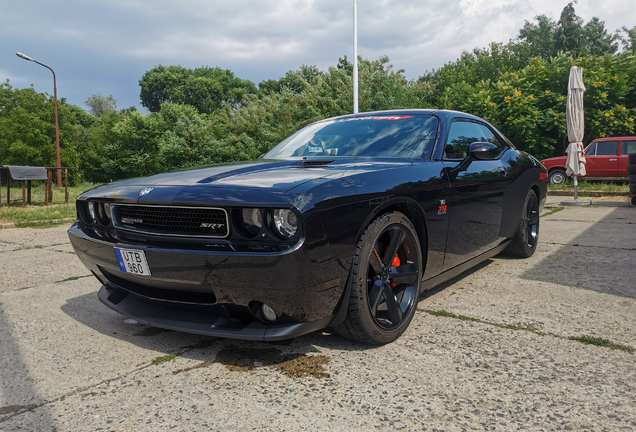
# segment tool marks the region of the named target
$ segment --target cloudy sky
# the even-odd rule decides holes
[[[53,68],[57,73],[58,96],[85,108],[84,101],[93,94],[114,95],[120,109],[134,105],[140,108],[138,82],[144,72],[158,65],[180,65],[190,68],[206,66],[230,69],[238,76],[258,83],[265,79],[276,79],[304,64],[315,65],[324,70],[338,63],[338,57],[352,57],[352,38],[353,0],[63,0],[54,2],[43,0],[6,0],[2,6],[0,33],[0,83],[9,79],[12,86],[21,88],[33,85],[38,92],[53,92],[50,71],[19,58],[14,53],[21,52]],[[395,67],[405,69],[407,78],[415,79],[425,72],[457,58],[462,51],[485,46],[492,41],[505,42],[515,37],[525,21],[541,13],[557,21],[567,0],[358,0],[359,56],[371,60],[387,54]],[[604,21],[608,30],[612,32],[623,26],[636,26],[636,8],[633,0],[579,0],[575,7],[577,14],[587,21],[595,15]]]

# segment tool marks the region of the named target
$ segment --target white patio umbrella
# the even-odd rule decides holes
[[[569,143],[567,150],[566,175],[573,176],[574,182],[574,200],[578,201],[578,186],[577,177],[586,175],[584,149],[582,141],[584,134],[584,119],[583,96],[586,90],[583,81],[583,70],[576,66],[572,66],[570,72],[568,84],[568,91],[566,112],[568,139]]]

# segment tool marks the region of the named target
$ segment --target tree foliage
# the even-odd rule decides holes
[[[161,171],[256,158],[300,128],[315,121],[352,112],[353,64],[345,55],[334,67],[322,72],[315,66],[303,65],[279,78],[261,81],[258,91],[252,82],[235,77],[231,71],[204,67],[192,70],[177,66],[158,66],[145,73],[140,81],[142,105],[150,110],[149,114],[141,113],[133,107],[118,111],[115,98],[93,95],[86,102],[90,115],[79,107],[60,101],[60,123],[63,164],[80,167],[73,179],[100,182],[153,174]],[[541,15],[524,25],[516,39],[461,53],[460,58],[409,82],[401,69],[394,68],[387,56],[372,60],[359,59],[359,112],[406,108],[447,108],[468,112],[489,120],[520,148],[540,158],[562,154],[567,144],[565,108],[570,66],[576,65],[584,69],[585,95],[585,141],[604,136],[635,135],[636,99],[636,27],[611,35],[597,17],[585,23],[575,12],[571,2],[563,10],[558,22]],[[0,164],[53,165],[55,160],[53,105],[51,97],[31,89],[13,89],[7,81],[0,88]],[[617,54],[619,40],[624,51]]]
[[[142,105],[152,112],[160,111],[161,104],[165,102],[195,106],[199,113],[211,113],[223,107],[237,108],[247,95],[256,93],[256,87],[251,81],[238,78],[231,71],[218,68],[201,67],[193,70],[178,66],[170,66],[166,67],[160,65],[146,72],[139,82],[141,89],[140,96]]]
[[[56,149],[54,103],[53,97],[43,93],[38,93],[31,87],[20,89],[13,88],[8,80],[0,85],[0,164],[11,165],[56,166]],[[63,166],[78,166],[78,156],[74,143],[76,130],[74,124],[79,120],[89,124],[90,120],[77,118],[87,114],[68,104],[62,98],[58,103],[58,115],[59,121],[61,162]],[[79,174],[72,171],[71,180],[75,182]]]
[[[101,95],[96,95],[94,94],[85,101],[85,104],[88,108],[90,114],[96,117],[100,118],[109,113],[117,111],[117,105],[116,101],[112,95],[105,97]]]

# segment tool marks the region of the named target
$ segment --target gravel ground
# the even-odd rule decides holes
[[[257,343],[208,338],[147,327],[112,312],[96,300],[99,285],[72,254],[65,231],[69,227],[0,230],[0,256],[5,266],[0,278],[0,430],[77,431],[343,431],[394,430],[461,431],[465,430],[524,431],[563,430],[636,431],[636,355],[629,351],[636,346],[636,288],[632,274],[636,259],[636,209],[621,207],[570,207],[542,218],[541,244],[531,259],[517,260],[497,257],[423,295],[411,327],[396,343],[381,347],[356,345],[328,332],[318,332],[283,343]],[[612,347],[585,344],[569,338],[587,336],[614,342]]]

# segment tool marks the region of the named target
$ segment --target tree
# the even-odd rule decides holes
[[[105,97],[101,95],[96,95],[94,94],[85,101],[86,106],[89,108],[89,113],[94,116],[100,118],[106,114],[117,111],[117,104],[115,100],[112,95]]]
[[[572,52],[576,55],[581,55],[585,42],[583,34],[583,19],[576,15],[573,4],[575,2],[571,2],[563,8],[557,27],[555,37],[555,44],[557,51]]]
[[[517,39],[519,43],[528,47],[528,51],[529,57],[539,57],[548,60],[557,54],[556,39],[556,31],[557,23],[544,15],[539,15],[535,17],[535,22],[531,22],[525,21],[524,26],[519,32]]]
[[[36,92],[33,87],[22,89],[13,88],[8,80],[0,86],[0,164],[13,165],[55,166],[56,160],[54,101],[50,95]],[[74,145],[75,125],[80,111],[87,116],[80,108],[69,104],[62,97],[58,104],[59,131],[60,135],[61,162],[63,166],[78,166],[78,155]],[[71,172],[71,182],[76,182],[79,174]],[[89,121],[83,119],[88,126]]]
[[[582,30],[584,42],[582,49],[582,53],[587,56],[602,56],[608,54],[614,55],[618,50],[618,45],[617,41],[620,39],[618,34],[609,34],[605,28],[605,23],[594,16],[589,22],[584,25]]]
[[[146,72],[139,82],[141,88],[140,97],[143,106],[148,108],[152,112],[158,112],[164,102],[190,105],[195,107],[199,113],[211,113],[223,107],[237,108],[248,94],[256,94],[256,87],[251,81],[238,78],[231,71],[218,68],[201,67],[193,70],[184,68],[180,66],[170,66],[166,67],[161,65]]]
[[[259,83],[259,90],[262,94],[279,93],[285,88],[287,88],[295,92],[299,93],[305,90],[308,85],[315,85],[319,77],[324,74],[315,66],[308,66],[303,64],[298,71],[290,71],[283,77],[278,80],[265,80]]]
[[[625,51],[636,51],[636,26],[629,29],[623,25],[622,30],[625,34],[621,39],[622,44]]]

